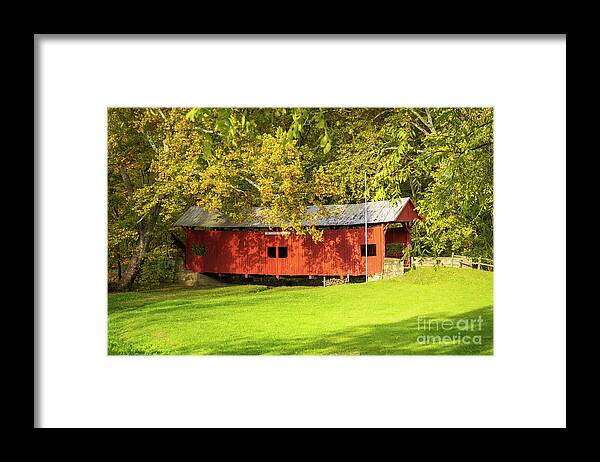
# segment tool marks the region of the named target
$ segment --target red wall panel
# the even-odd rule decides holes
[[[422,220],[421,216],[416,210],[413,205],[412,201],[409,200],[408,204],[404,207],[398,216],[395,221],[400,222],[411,222],[418,219]]]
[[[410,243],[410,235],[407,228],[403,227],[404,228],[388,228],[385,233],[385,243],[402,243],[406,248]],[[399,258],[403,255],[401,251],[400,253],[388,254],[385,256]]]
[[[359,245],[364,244],[364,228],[348,228],[346,229],[324,229],[322,242],[314,242],[310,236],[292,233],[288,235],[268,235],[263,231],[250,230],[234,231],[210,230],[187,230],[187,251],[186,259],[188,269],[197,272],[233,274],[279,275],[365,275],[365,257],[361,257]],[[382,269],[385,250],[385,240],[383,226],[368,227],[368,244],[377,244],[376,255],[367,258],[369,274],[380,273]],[[288,250],[288,258],[268,258],[266,249],[270,246],[277,247],[286,246]],[[204,245],[205,255],[201,256],[193,255],[192,246],[197,244]]]

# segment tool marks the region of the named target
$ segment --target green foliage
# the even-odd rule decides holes
[[[288,287],[270,288],[248,285],[206,289],[164,290],[135,293],[109,294],[109,316],[108,320],[109,354],[278,355],[378,355],[493,354],[493,273],[469,269],[433,268],[418,268],[396,279],[360,284],[349,284],[326,287]],[[419,344],[416,340],[421,333],[416,323],[419,316],[440,320],[483,319],[482,330],[475,333],[482,335],[482,344]],[[449,335],[456,335],[457,331],[445,331]]]
[[[426,221],[417,225],[415,231],[415,241],[433,255],[449,254],[452,252],[493,258],[493,158],[492,109],[450,109],[437,111],[435,121],[439,120],[439,129],[424,138],[424,152],[428,157],[427,164],[432,166],[429,183],[419,199],[421,213],[427,217]]]
[[[385,254],[387,255],[402,254],[404,249],[404,245],[401,243],[386,243],[385,248]]]
[[[398,108],[394,109],[363,109],[341,110],[336,112],[336,152],[340,155],[326,166],[325,174],[333,179],[339,190],[332,200],[336,202],[356,202],[363,200],[364,192],[362,178],[366,170],[369,177],[367,194],[370,200],[396,200],[410,195],[426,221],[416,223],[413,229],[413,253],[424,255],[439,255],[454,252],[492,257],[493,251],[493,112],[491,108]]]
[[[112,275],[118,265],[126,267],[136,254],[143,256],[155,247],[169,245],[172,222],[190,205],[196,204],[234,219],[244,218],[250,207],[269,207],[264,218],[273,225],[311,234],[317,241],[322,235],[312,224],[304,227],[306,205],[361,202],[364,198],[364,172],[368,174],[368,199],[394,201],[407,196],[412,198],[426,221],[413,225],[413,255],[439,255],[453,253],[493,257],[493,110],[488,108],[115,108],[108,111],[109,268]],[[150,242],[142,249],[142,236],[151,236]]]
[[[187,110],[175,108],[110,108],[108,112],[108,221],[109,274],[115,274],[115,267],[127,268],[133,276],[138,275],[144,287],[157,284],[157,276],[162,270],[155,268],[155,262],[146,258],[146,254],[160,247],[169,245],[172,221],[192,203],[203,166],[203,143],[205,138],[186,116]],[[144,261],[144,269],[140,266]]]
[[[194,245],[192,245],[192,251],[193,255],[198,256],[204,256],[205,254],[205,247],[204,245],[196,244]]]
[[[164,245],[153,249],[147,254],[141,266],[140,274],[136,280],[135,287],[139,289],[149,289],[159,287],[161,282],[173,282],[174,278],[174,259],[169,255],[170,249]]]

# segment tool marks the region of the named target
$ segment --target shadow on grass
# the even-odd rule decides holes
[[[334,332],[319,338],[291,338],[286,340],[265,338],[259,339],[238,339],[216,345],[208,345],[204,342],[172,350],[169,354],[240,355],[400,355],[493,355],[493,309],[491,305],[452,316],[441,314],[429,318],[415,317],[395,323],[380,324],[359,326]],[[429,319],[433,320],[428,329],[427,324]]]
[[[141,308],[156,307],[180,306],[195,303],[210,304],[210,300],[219,299],[231,296],[242,295],[251,295],[270,290],[268,287],[260,286],[226,286],[224,287],[196,288],[179,288],[176,290],[164,290],[158,289],[154,291],[113,293],[109,294],[108,303],[108,314],[137,310]]]

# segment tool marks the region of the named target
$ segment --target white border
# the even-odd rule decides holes
[[[565,245],[566,42],[563,36],[549,39],[484,39],[462,40],[405,38],[354,40],[153,39],[155,40],[37,38],[39,170],[39,307],[39,426],[212,427],[250,426],[399,427],[565,426],[566,398],[565,268],[558,253]],[[495,357],[106,357],[106,154],[105,150],[106,106],[494,106],[495,119]],[[84,268],[73,264],[84,258]]]

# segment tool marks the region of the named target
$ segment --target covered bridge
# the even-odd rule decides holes
[[[323,240],[317,242],[309,235],[303,235],[269,226],[261,217],[261,208],[254,208],[247,220],[236,222],[197,206],[191,206],[174,224],[187,229],[186,266],[188,270],[201,273],[285,276],[354,276],[365,275],[367,265],[369,276],[383,273],[384,258],[404,259],[409,265],[406,250],[410,244],[410,228],[413,221],[421,218],[410,198],[404,198],[395,203],[386,201],[370,202],[363,204],[326,205],[324,214],[315,206],[308,207],[307,212],[315,218],[314,225],[323,230]],[[367,224],[367,246],[365,246],[365,217]]]

